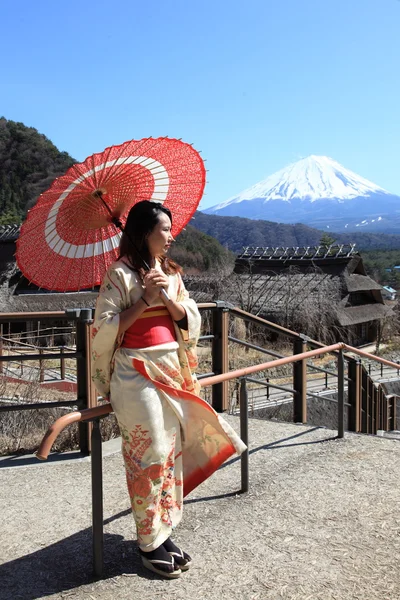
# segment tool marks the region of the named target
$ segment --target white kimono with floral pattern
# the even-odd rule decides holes
[[[200,387],[193,372],[197,365],[196,346],[200,330],[200,316],[195,302],[190,299],[179,274],[169,276],[168,294],[185,308],[188,321],[188,330],[184,331],[175,326],[177,341],[146,348],[135,349],[118,347],[122,340],[118,339],[119,313],[137,301],[143,293],[142,283],[137,273],[131,270],[122,259],[110,266],[102,285],[97,302],[93,330],[92,353],[92,378],[100,394],[110,400],[120,426],[129,495],[136,524],[139,547],[144,550],[154,550],[166,540],[181,519],[183,497],[208,477],[228,458],[236,452],[240,453],[246,448],[235,432],[198,394]],[[160,298],[151,306],[165,307]]]

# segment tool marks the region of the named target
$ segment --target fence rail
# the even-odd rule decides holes
[[[307,398],[321,398],[311,386],[313,379],[311,373],[321,373],[324,377],[325,390],[338,388],[339,369],[326,368],[309,363],[311,358],[322,356],[318,350],[326,348],[317,341],[248,313],[225,302],[211,302],[198,304],[200,311],[208,312],[209,331],[200,337],[200,343],[211,345],[211,370],[198,376],[210,402],[217,411],[225,411],[235,405],[234,397],[239,406],[240,396],[239,387],[229,388],[232,379],[228,376],[231,358],[230,345],[235,344],[278,359],[269,363],[268,369],[285,365],[292,367],[292,371],[281,383],[279,375],[262,380],[248,379],[251,386],[246,393],[252,400],[252,411],[257,410],[257,388],[266,390],[266,399],[271,407],[271,391],[282,392],[288,396],[277,398],[281,403],[287,403],[289,397],[293,405],[293,421],[307,422]],[[66,311],[4,314],[0,315],[0,323],[41,320],[45,329],[52,331],[52,327],[48,326],[54,318],[59,322],[71,323],[77,339],[76,349],[52,348],[37,348],[30,346],[17,355],[22,370],[27,361],[39,361],[39,380],[44,381],[44,366],[46,360],[60,360],[60,378],[66,380],[66,360],[76,360],[77,395],[75,403],[78,410],[96,406],[98,397],[91,384],[89,371],[91,308]],[[396,397],[392,395],[387,396],[381,385],[376,392],[371,376],[371,366],[364,367],[348,352],[331,350],[337,368],[340,352],[343,352],[344,368],[343,378],[348,384],[348,401],[345,405],[348,413],[348,426],[350,430],[375,434],[378,429],[396,428]],[[263,346],[239,338],[230,333],[230,318],[238,319],[286,339],[292,347],[291,355],[303,356],[292,361],[289,357]],[[399,373],[400,365],[392,361],[369,355],[361,350],[351,349],[352,354],[357,354],[368,364],[378,365],[374,372],[386,369]],[[0,406],[0,412],[11,410],[32,410],[32,404],[11,404]],[[4,364],[13,364],[16,354],[3,355],[0,336],[0,374]],[[88,430],[81,429],[81,450],[85,452],[89,450]],[[65,402],[45,403],[45,407],[66,406]],[[207,383],[212,377],[223,376],[212,384]],[[266,401],[261,399],[259,403],[263,405]],[[308,347],[315,348],[306,353]],[[288,382],[288,378],[292,380],[292,386]]]
[[[342,343],[338,343],[333,345],[320,348],[256,365],[205,378],[200,381],[201,387],[214,386],[233,379],[240,378],[240,426],[241,438],[246,445],[246,449],[241,456],[241,493],[249,491],[248,404],[247,378],[250,374],[259,372],[279,365],[298,363],[312,357],[336,351],[338,355],[338,438],[344,438],[345,383],[344,370],[344,349],[358,354],[358,350]],[[74,422],[93,422],[91,443],[92,453],[92,520],[93,544],[93,569],[96,577],[101,577],[103,570],[104,537],[103,530],[103,496],[101,436],[100,432],[99,421],[112,411],[112,406],[108,404],[79,412],[72,413],[59,418],[47,432],[37,453],[39,459],[46,460],[53,444],[60,432],[67,426]]]
[[[199,377],[201,388],[212,388],[212,404],[217,411],[228,410],[228,383],[235,380],[239,393],[241,438],[248,446],[249,391],[248,382],[282,390],[293,395],[293,420],[307,422],[307,395],[320,397],[307,390],[307,367],[337,379],[337,401],[338,411],[337,420],[338,438],[344,437],[345,419],[345,408],[348,408],[348,426],[350,430],[375,433],[378,428],[388,429],[396,423],[396,396],[385,394],[382,386],[375,385],[367,370],[354,355],[397,369],[397,363],[371,355],[341,342],[327,346],[234,307],[224,302],[198,304],[200,311],[210,311],[210,333],[201,337],[202,342],[210,342],[212,349],[212,371]],[[45,352],[18,358],[25,361],[37,359],[73,357],[77,362],[77,397],[75,402],[78,410],[65,415],[56,421],[48,430],[37,453],[38,458],[46,459],[54,441],[62,429],[74,422],[78,422],[80,430],[81,450],[87,453],[91,444],[92,460],[92,481],[94,572],[100,577],[103,566],[103,504],[102,481],[102,454],[99,421],[113,410],[110,404],[95,406],[97,399],[90,377],[90,330],[92,315],[91,308],[75,311],[44,313],[1,314],[0,322],[62,319],[73,321],[76,331],[76,351],[71,353],[60,352],[55,354]],[[229,335],[230,315],[287,339],[292,344],[292,354],[287,356]],[[267,362],[252,365],[239,369],[229,370],[229,342],[236,343],[276,358]],[[268,380],[263,382],[251,376],[284,365],[292,366],[292,387],[281,386]],[[337,372],[307,364],[309,359],[332,353],[337,364]],[[249,490],[249,455],[248,450],[241,456],[241,493]],[[33,406],[9,405],[4,410],[29,410]],[[9,362],[16,357],[10,356],[1,356],[2,362]],[[65,406],[65,403],[46,403],[46,406]],[[347,398],[345,402],[345,384],[347,380]],[[89,444],[89,429],[91,434]]]
[[[97,399],[94,395],[94,391],[90,384],[88,356],[90,349],[90,328],[92,321],[92,309],[78,309],[64,311],[24,313],[0,313],[0,324],[24,322],[29,323],[37,321],[44,322],[50,322],[55,320],[63,322],[72,322],[76,337],[76,350],[71,352],[58,351],[54,353],[42,348],[37,349],[37,353],[24,353],[18,354],[18,361],[21,365],[28,361],[39,361],[39,380],[43,382],[43,363],[47,360],[60,360],[60,369],[66,371],[62,363],[67,358],[76,360],[77,384],[77,398],[71,401],[67,400],[54,402],[38,403],[21,403],[0,405],[0,413],[40,409],[61,408],[68,406],[76,406],[78,410],[84,410],[97,403]],[[89,454],[90,448],[90,436],[91,430],[86,423],[79,423],[79,441],[80,449],[83,454]],[[0,373],[2,372],[4,363],[15,363],[15,355],[4,355],[3,343],[0,347]]]

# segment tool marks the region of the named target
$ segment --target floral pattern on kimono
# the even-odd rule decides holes
[[[119,313],[138,301],[144,292],[140,276],[121,260],[112,265],[106,275],[98,297],[92,333],[92,378],[100,394],[110,400],[121,430],[123,454],[129,495],[136,524],[139,544],[143,550],[151,550],[157,547],[171,535],[171,530],[178,525],[182,516],[183,497],[208,477],[228,458],[236,452],[241,453],[245,447],[234,431],[198,394],[200,387],[193,370],[197,367],[196,345],[200,332],[200,316],[195,302],[190,299],[179,274],[169,276],[168,295],[183,306],[186,312],[188,329],[183,331],[174,323],[177,341],[144,349],[121,347],[122,337],[118,335]],[[165,307],[160,298],[152,306]]]

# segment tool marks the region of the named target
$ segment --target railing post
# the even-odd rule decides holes
[[[368,429],[368,424],[367,426],[368,418],[368,391],[369,379],[368,374],[365,367],[361,366],[361,383],[360,388],[361,394],[360,403],[361,405],[360,430],[361,433],[367,433]]]
[[[240,383],[240,432],[242,440],[246,446],[246,450],[241,455],[241,492],[244,493],[249,490],[249,459],[248,436],[248,395],[247,391],[246,378],[241,378]]]
[[[344,360],[343,351],[340,349],[338,357],[338,438],[344,438]]]
[[[61,380],[65,380],[66,371],[65,370],[65,360],[64,356],[61,356],[60,361],[60,376]],[[59,348],[61,355],[63,355],[65,350],[64,346],[62,346]]]
[[[2,363],[1,358],[3,355],[3,325],[1,322],[0,327],[0,374],[4,373],[3,372],[3,361]]]
[[[229,368],[228,343],[229,311],[224,302],[216,302],[217,306],[212,312],[212,332],[214,336],[212,343],[212,370],[216,375],[228,372]],[[212,386],[212,407],[218,412],[222,412],[228,410],[228,389],[229,383],[226,381]]]
[[[295,391],[293,401],[293,421],[299,423],[307,423],[307,364],[306,360],[301,360],[293,363],[293,388]],[[307,350],[307,342],[300,338],[296,338],[293,343],[293,354],[301,354]]]
[[[44,376],[44,364],[43,359],[39,359],[39,380],[41,383],[44,382],[45,377]],[[43,348],[39,348],[39,354],[42,355],[43,353]]]
[[[369,378],[367,387],[368,391],[367,402],[367,431],[366,433],[372,434],[372,417],[373,395],[373,385],[372,380],[373,379]]]
[[[394,413],[393,408],[397,401],[397,397],[394,395],[391,395],[387,396],[387,429],[388,431],[392,430],[396,428],[396,422],[394,418],[393,419]]]
[[[382,430],[387,431],[389,430],[389,396],[388,396],[382,391],[382,414],[381,419],[382,423],[381,424],[380,429],[384,429]]]
[[[103,546],[104,542],[103,535],[103,491],[102,468],[102,444],[99,419],[95,419],[92,424],[91,446],[92,450],[91,455],[92,495],[92,532],[93,554],[93,568],[94,576],[100,578],[103,571]]]
[[[371,434],[376,435],[377,426],[376,421],[377,413],[376,409],[377,401],[377,389],[372,379],[371,382]]]
[[[360,430],[360,410],[361,388],[361,365],[360,360],[354,359],[348,359],[348,375],[349,379],[348,384],[348,401],[350,405],[348,419],[348,431],[359,432]]]
[[[79,317],[76,323],[76,350],[81,354],[76,358],[77,368],[77,392],[78,410],[89,408],[88,387],[88,380],[87,357],[88,353],[87,342],[88,338],[87,333],[88,326],[91,322],[92,313],[91,309],[81,309]],[[84,454],[89,454],[90,445],[89,442],[89,428],[87,422],[79,422],[79,437],[80,451]]]
[[[88,324],[86,328],[86,362],[87,384],[87,394],[88,404],[89,408],[95,408],[98,404],[97,398],[98,396],[97,391],[93,382],[91,378],[91,362],[92,340],[92,324]],[[92,427],[92,423],[90,421],[88,424],[88,436],[89,442],[91,439]],[[91,452],[91,444],[89,450]]]
[[[377,389],[377,394],[376,417],[376,430],[386,430],[386,426],[384,426],[384,420],[383,397],[383,391],[381,386],[379,385]]]

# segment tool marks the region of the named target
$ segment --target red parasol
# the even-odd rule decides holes
[[[161,202],[171,211],[173,218],[173,236],[177,235],[189,221],[201,200],[205,184],[205,168],[199,153],[190,145],[179,140],[167,138],[148,138],[138,141],[134,140],[108,148],[102,152],[88,157],[83,163],[75,164],[62,176],[55,180],[49,189],[41,195],[22,226],[17,245],[16,255],[18,267],[27,279],[40,287],[58,291],[74,291],[91,288],[100,284],[109,265],[117,258],[121,232],[116,225],[125,223],[130,208],[139,201],[148,200]]]

